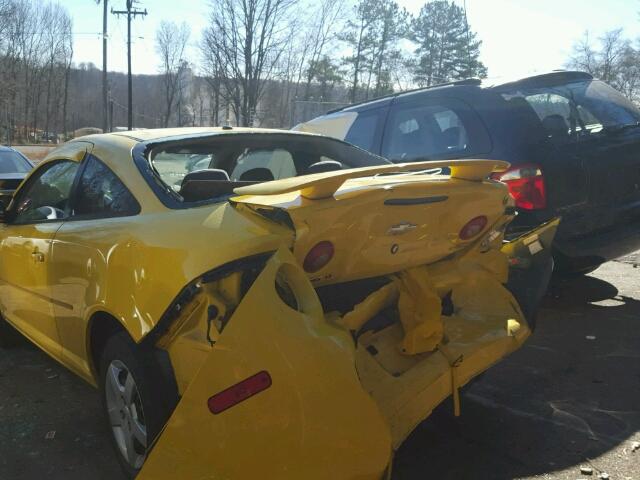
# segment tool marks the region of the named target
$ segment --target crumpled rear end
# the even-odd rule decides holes
[[[235,206],[244,214],[288,225],[296,232],[258,269],[253,268],[249,284],[244,273],[223,268],[224,277],[197,280],[190,303],[183,305],[172,329],[156,344],[170,352],[182,398],[139,475],[142,479],[174,478],[381,479],[389,475],[392,454],[417,425],[451,394],[456,414],[460,412],[459,388],[520,346],[529,337],[533,311],[549,279],[549,250],[558,220],[503,246],[503,232],[512,215],[501,184],[437,179],[432,181],[409,181],[408,187],[395,178],[388,187],[380,180],[339,194],[311,201],[254,201]],[[345,263],[328,267],[321,275],[309,274],[303,270],[305,249],[327,236],[340,248],[349,248],[350,235],[356,231],[365,236],[352,244],[364,246]],[[457,232],[472,212],[472,200],[480,198],[489,224],[470,240],[460,241]],[[417,189],[426,187],[430,194],[448,185],[449,193],[445,201],[415,204]],[[398,213],[415,225],[423,218],[429,218],[401,239],[394,232]],[[396,251],[384,247],[384,242],[409,252],[392,269]],[[419,242],[431,239],[435,249],[426,253],[418,250]],[[331,224],[322,230],[321,218],[340,218],[343,224]],[[438,220],[447,227],[437,232]],[[330,209],[341,209],[332,217]]]

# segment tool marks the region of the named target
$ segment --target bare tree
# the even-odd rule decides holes
[[[287,17],[297,0],[216,0],[211,3],[210,24],[204,31],[202,47],[211,54],[220,70],[220,78],[224,86],[221,93],[232,107],[238,123],[245,126],[251,125],[263,91],[265,80],[271,77],[285,47],[287,40]]]
[[[336,33],[339,23],[339,19],[343,13],[343,3],[339,0],[323,0],[317,9],[312,15],[312,23],[310,26],[308,34],[305,31],[305,37],[310,44],[309,53],[303,60],[302,65],[306,65],[306,81],[304,93],[304,100],[308,99],[310,95],[311,85],[314,75],[314,69],[309,67],[318,64],[325,55],[330,42],[335,38]]]
[[[163,21],[160,26],[156,34],[156,49],[161,59],[160,72],[162,76],[166,111],[163,120],[163,126],[168,127],[176,103],[178,103],[180,90],[182,82],[181,78],[186,65],[185,52],[190,36],[190,28],[184,23],[180,26],[172,22]]]
[[[576,42],[573,47],[573,52],[566,65],[569,68],[585,71],[610,84],[625,94],[628,98],[636,100],[640,93],[640,53],[638,49],[634,48],[629,40],[624,38],[622,29],[616,29],[607,32],[602,36],[598,38],[597,43],[591,41],[589,33],[585,32],[583,38]]]
[[[592,74],[596,74],[598,67],[597,53],[590,39],[589,31],[586,31],[581,39],[574,43],[573,48],[573,52],[567,63],[567,67],[586,72]]]

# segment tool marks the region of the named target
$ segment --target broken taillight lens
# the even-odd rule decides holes
[[[541,167],[535,164],[524,164],[515,166],[504,172],[492,174],[492,179],[501,181],[507,185],[510,193],[514,199],[517,207],[528,210],[545,209],[547,204],[546,197],[546,192],[544,178]]]
[[[314,273],[320,270],[330,262],[334,254],[334,247],[332,243],[328,241],[322,241],[313,246],[304,259],[303,266],[304,270],[308,273]]]

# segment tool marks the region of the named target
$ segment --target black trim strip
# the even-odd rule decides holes
[[[393,198],[385,200],[383,204],[390,206],[399,206],[416,205],[437,203],[442,202],[448,200],[448,196],[441,196],[422,197],[414,198]]]
[[[6,284],[12,287],[35,296],[41,299],[58,306],[65,308],[69,310],[73,310],[73,305],[65,302],[60,301],[33,291],[13,283],[6,280],[3,280]]]

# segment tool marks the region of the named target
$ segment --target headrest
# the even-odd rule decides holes
[[[567,123],[565,119],[562,115],[558,114],[547,115],[542,121],[542,124],[544,128],[549,134],[554,136],[561,135],[568,135],[569,128]]]
[[[339,162],[334,160],[324,160],[311,164],[307,169],[307,174],[323,173],[325,172],[341,170],[343,165]]]
[[[246,171],[241,174],[239,180],[242,181],[253,181],[262,182],[275,180],[273,174],[268,168],[258,167]]]
[[[212,180],[229,181],[230,179],[228,174],[225,170],[219,169],[203,169],[190,172],[186,174],[182,181],[183,186],[187,181],[200,180]]]

